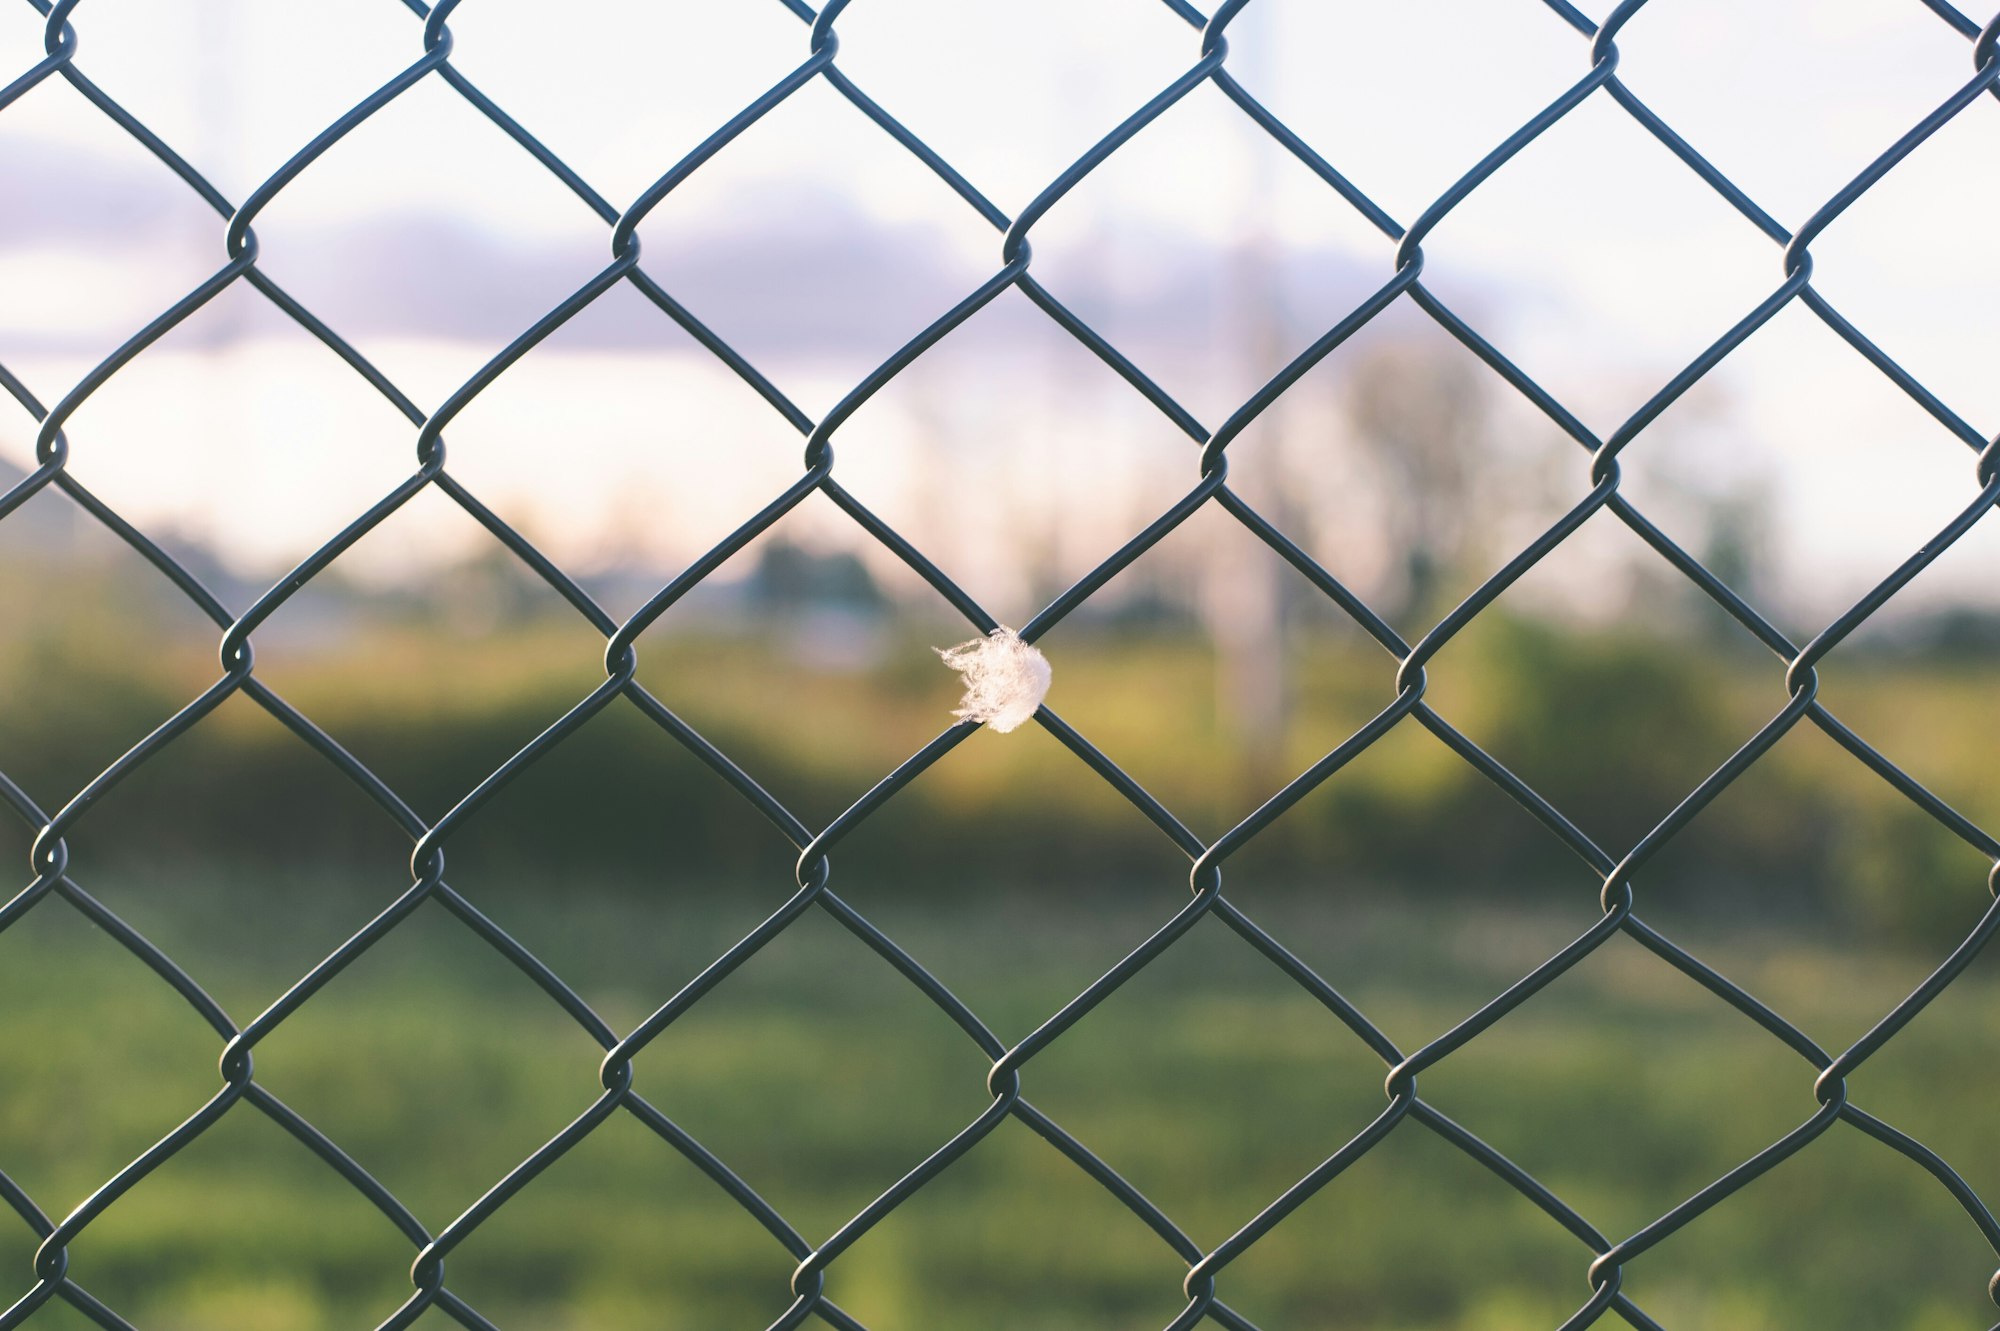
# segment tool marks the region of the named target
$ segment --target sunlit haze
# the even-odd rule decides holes
[[[1033,228],[1033,273],[1210,427],[1389,276],[1394,245],[1209,86],[1122,148]],[[1425,243],[1425,282],[1602,435],[1782,281],[1781,251],[1600,91],[1463,201]],[[815,81],[697,171],[641,227],[645,268],[814,417],[1000,265],[1001,235],[829,86]],[[285,188],[256,221],[263,266],[430,411],[490,356],[607,262],[609,227],[434,76],[380,112]],[[837,433],[841,480],[1010,616],[1027,612],[1033,578],[1080,573],[1194,482],[1197,451],[1184,436],[1015,291],[920,360]],[[504,375],[447,430],[452,473],[579,573],[634,559],[670,573],[798,475],[798,432],[634,290],[620,285]],[[203,543],[244,574],[275,577],[409,473],[415,429],[339,361],[240,282],[110,380],[69,423],[73,473],[141,525]],[[1825,619],[1948,520],[1974,489],[1971,452],[1795,303],[1628,451],[1629,493],[1671,529],[1677,496],[1734,494],[1768,520],[1758,582],[1796,622]],[[1620,33],[1621,76],[1669,125],[1792,229],[1971,75],[1971,45],[1916,1],[1752,5],[1685,0],[1649,6]],[[1589,68],[1589,42],[1532,0],[1355,6],[1259,0],[1231,27],[1231,70],[1402,224]],[[1200,33],[1152,0],[988,4],[859,0],[840,18],[838,66],[1012,215],[1079,153],[1198,58]],[[224,221],[61,79],[49,79],[0,118],[0,356],[45,404],[224,261]],[[601,3],[582,11],[519,0],[470,0],[453,14],[454,64],[620,207],[808,53],[808,27],[781,4]],[[394,0],[303,7],[220,0],[89,0],[74,13],[83,69],[238,202],[327,123],[422,53],[422,23]],[[1980,351],[2000,268],[1984,230],[1999,201],[2000,106],[1980,103],[1895,169],[1813,244],[1816,289],[1978,429],[2000,419],[2000,385]],[[1386,340],[1470,360],[1407,300],[1315,371],[1237,450],[1241,486],[1296,490],[1299,534],[1363,590],[1380,579],[1339,401],[1355,359]],[[491,539],[443,500],[418,502],[361,543],[341,566],[366,578],[416,576]],[[1588,488],[1588,457],[1483,368],[1499,457],[1543,479],[1547,520]],[[1581,601],[1637,543],[1593,526],[1536,584]],[[1910,601],[1984,595],[1992,530],[1975,532],[1910,591]],[[19,4],[0,20],[0,62],[25,69],[41,54],[41,17]],[[807,505],[787,528],[809,545],[865,542],[829,505]],[[34,422],[9,403],[0,456],[32,466]],[[1490,565],[1534,531],[1494,532]]]

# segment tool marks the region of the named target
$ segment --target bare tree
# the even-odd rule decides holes
[[[1389,603],[1405,615],[1428,612],[1448,579],[1470,557],[1479,537],[1475,507],[1485,457],[1492,455],[1480,437],[1490,420],[1482,369],[1467,356],[1446,354],[1411,341],[1383,341],[1364,348],[1350,369],[1344,397],[1346,422],[1364,464],[1372,472],[1381,536],[1398,555],[1400,584]]]

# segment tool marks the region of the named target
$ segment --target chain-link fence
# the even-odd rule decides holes
[[[2000,501],[2000,457],[1985,437],[1847,320],[1813,285],[1812,241],[1913,149],[2000,85],[2000,18],[1983,26],[1942,0],[1923,2],[1968,44],[1970,76],[1794,231],[1779,223],[1619,80],[1618,33],[1646,0],[1626,0],[1600,25],[1563,0],[1546,2],[1578,34],[1581,77],[1412,219],[1391,217],[1231,76],[1227,31],[1248,0],[1204,14],[1182,0],[1164,1],[1187,25],[1191,64],[1011,216],[847,76],[838,65],[840,0],[819,11],[783,0],[799,21],[801,62],[623,207],[606,198],[452,64],[451,0],[430,8],[409,0],[418,58],[323,131],[245,198],[233,201],[85,73],[76,0],[29,0],[46,16],[45,58],[6,85],[0,108],[46,81],[61,80],[147,150],[223,219],[226,262],[46,407],[3,368],[0,381],[40,421],[36,469],[0,500],[3,516],[44,490],[59,491],[146,559],[221,631],[216,681],[75,793],[57,800],[0,776],[0,791],[33,832],[32,881],[0,910],[0,931],[37,909],[73,909],[109,933],[201,1015],[222,1043],[221,1085],[207,1102],[58,1221],[2,1173],[0,1195],[40,1239],[31,1274],[0,1318],[7,1329],[59,1298],[105,1328],[131,1325],[69,1275],[71,1255],[121,1196],[231,1113],[255,1109],[306,1146],[392,1222],[415,1250],[409,1299],[381,1325],[405,1328],[433,1307],[467,1328],[494,1325],[450,1286],[449,1255],[539,1174],[615,1115],[628,1114],[705,1174],[798,1262],[789,1289],[772,1289],[773,1327],[863,1325],[826,1295],[828,1272],[855,1243],[1010,1117],[1039,1135],[1137,1217],[1188,1268],[1176,1327],[1254,1325],[1227,1301],[1231,1264],[1334,1178],[1395,1132],[1430,1132],[1509,1185],[1575,1239],[1591,1293],[1564,1326],[1587,1327],[1609,1312],[1642,1329],[1659,1325],[1624,1290],[1625,1271],[1648,1250],[1840,1123],[1887,1145],[1934,1178],[1999,1253],[2000,1222],[1945,1159],[1852,1100],[1848,1079],[1952,983],[2000,926],[1997,903],[1934,972],[1847,1049],[1832,1051],[1641,919],[1634,878],[1699,812],[1804,721],[1986,859],[2000,859],[2000,843],[1887,759],[1821,703],[1819,667],[1827,655]],[[968,722],[945,728],[824,828],[805,823],[636,680],[640,637],[675,603],[812,493],[822,493],[984,634],[996,619],[836,479],[835,434],[858,408],[948,334],[1011,287],[1019,291],[1191,439],[1186,494],[1022,626],[1021,638],[1036,641],[1205,505],[1221,508],[1305,578],[1387,652],[1388,705],[1224,835],[1207,843],[1046,705],[1034,719],[1138,810],[1191,862],[1189,894],[1141,945],[1015,1044],[1005,1043],[937,977],[828,886],[839,843],[977,728]],[[1226,893],[1224,864],[1274,820],[1398,726],[1427,730],[1533,817],[1602,880],[1601,918],[1483,1007],[1421,1048],[1403,1049]],[[1130,139],[1202,84],[1208,83],[1396,246],[1383,283],[1217,425],[1204,425],[1034,276],[1030,236],[1040,218]],[[1426,663],[1598,510],[1606,510],[1774,654],[1790,700],[1629,850],[1602,847],[1426,701]],[[1422,637],[1411,643],[1228,484],[1228,445],[1323,358],[1399,301],[1413,304],[1579,445],[1588,492]],[[1798,302],[1975,454],[1976,486],[1955,520],[1807,643],[1796,643],[1636,508],[1620,489],[1620,455],[1656,417],[1770,319]],[[1609,435],[1598,436],[1425,285],[1423,241],[1456,206],[1536,139],[1591,98],[1610,99],[1777,248],[1777,286]],[[619,283],[628,284],[758,393],[806,441],[799,477],[621,622],[448,471],[444,431],[471,401],[538,344]],[[638,226],[668,195],[774,108],[819,79],[945,184],[999,235],[999,268],[814,419],[642,267]],[[350,132],[424,80],[441,80],[600,217],[609,231],[610,262],[428,412],[260,268],[255,219],[292,181]],[[1347,1027],[1388,1069],[1380,1115],[1220,1244],[1206,1251],[1105,1161],[1027,1099],[1028,1065],[1206,916],[1214,916]],[[831,1234],[809,1238],[640,1091],[633,1058],[803,914],[818,911],[840,924],[942,1011],[989,1062],[990,1106]],[[600,711],[631,706],[745,798],[798,849],[795,893],[630,1031],[615,1030],[564,980],[445,881],[447,844],[466,818]],[[246,608],[229,608],[196,575],[72,476],[65,422],[123,366],[236,282],[254,288],[399,410],[415,432],[415,470]],[[1815,1108],[1800,1124],[1635,1232],[1615,1238],[1419,1093],[1419,1078],[1620,933],[1632,939],[1768,1032],[1802,1061]],[[603,682],[431,823],[257,674],[256,630],[335,559],[428,487],[462,508],[605,639]],[[237,693],[255,702],[389,814],[414,842],[409,888],[245,1025],[234,1023],[189,974],[69,876],[70,843],[107,792]],[[530,979],[604,1050],[595,1102],[439,1231],[431,1232],[375,1177],[256,1078],[254,1050],[328,983],[433,898]]]

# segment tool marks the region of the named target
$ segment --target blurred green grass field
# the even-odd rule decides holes
[[[1599,884],[1547,832],[1428,734],[1406,722],[1229,861],[1228,894],[1410,1050],[1448,1029],[1591,923]],[[1027,1066],[1024,1093],[1145,1192],[1204,1249],[1222,1241],[1381,1111],[1384,1067],[1327,1012],[1211,919]],[[635,1084],[817,1243],[981,1112],[987,1063],[963,1033],[829,916],[811,911],[639,1056]],[[953,988],[1007,1042],[1020,1040],[1185,901],[1186,859],[1052,737],[1033,728],[961,744],[838,848],[833,886]],[[1630,1234],[1811,1115],[1813,1071],[1765,1032],[1622,937],[1421,1079],[1424,1097],[1545,1181],[1613,1239]],[[1639,912],[1835,1050],[1854,1040],[1933,968],[1985,909],[1987,861],[1803,724],[1646,866]],[[626,1031],[784,899],[796,851],[714,775],[621,702],[569,738],[451,836],[448,879],[568,979],[616,1030]],[[94,806],[71,836],[73,874],[247,1022],[404,887],[408,839],[328,764],[245,698],[233,698]],[[257,1078],[345,1148],[436,1231],[592,1102],[601,1051],[540,991],[434,903],[418,911],[257,1048]],[[1986,1331],[1994,1255],[1948,1193],[1914,1163],[1843,1125],[1629,1266],[1625,1290],[1674,1331]],[[1781,664],[1718,639],[1542,624],[1491,611],[1431,665],[1430,702],[1608,847],[1626,848],[1785,703]],[[115,1203],[72,1247],[72,1274],[145,1331],[331,1331],[374,1326],[409,1293],[410,1243],[324,1165],[248,1105]],[[1476,1164],[1410,1121],[1222,1273],[1222,1296],[1268,1331],[1533,1331],[1556,1326],[1588,1295],[1584,1246]],[[448,1259],[449,1286],[508,1331],[761,1330],[785,1307],[792,1258],[713,1183],[632,1118],[618,1114],[481,1227]],[[838,1259],[828,1290],[874,1331],[1149,1331],[1176,1315],[1184,1266],[1158,1238],[1045,1142],[1010,1121]],[[220,1040],[142,964],[53,898],[0,933],[0,1168],[59,1216],[214,1094]],[[432,819],[601,680],[601,639],[566,618],[513,623],[372,625],[336,642],[264,644],[257,671]],[[1183,637],[1065,626],[1050,641],[1057,709],[1206,838],[1220,833],[1390,699],[1395,664],[1373,646],[1315,631],[1287,639],[1292,690],[1281,748],[1257,758],[1223,712],[1216,653]],[[871,665],[813,670],[782,637],[660,632],[643,645],[641,678],[814,827],[823,824],[944,726],[956,689],[928,650],[963,627],[899,625]],[[0,766],[51,808],[215,678],[209,627],[156,623],[111,599],[15,610],[38,630],[0,644]],[[1976,966],[1851,1079],[1854,1101],[1939,1150],[1989,1202],[2000,1201],[2000,952]],[[1987,827],[1999,823],[1982,714],[1995,674],[1980,652],[1909,654],[1892,644],[1828,662],[1823,699],[1860,733]],[[28,1288],[33,1235],[0,1223],[0,1300]],[[85,1320],[50,1303],[28,1327],[72,1331]],[[0,828],[0,855],[25,864],[30,829]]]
[[[1229,1234],[1381,1109],[1383,1068],[1338,1022],[1211,919],[1027,1067],[1025,1094],[1130,1178],[1205,1248]],[[831,918],[811,911],[639,1057],[636,1084],[817,1242],[982,1109],[985,1061],[957,1029]],[[1426,1098],[1529,1168],[1614,1238],[1627,1234],[1811,1114],[1811,1069],[1747,1021],[1622,937],[1421,1080]],[[258,1078],[345,1147],[436,1230],[591,1101],[599,1051],[552,1003],[439,906],[427,905],[258,1048]],[[374,1324],[406,1295],[410,1245],[323,1165],[249,1106],[243,1105],[114,1206],[73,1246],[73,1275],[140,1326],[165,1331],[321,1331]],[[1933,1331],[1988,1326],[1992,1253],[1943,1188],[1909,1161],[1839,1124],[1805,1151],[1631,1265],[1625,1288],[1668,1327]],[[1268,1330],[1526,1331],[1554,1326],[1586,1296],[1587,1251],[1523,1199],[1411,1121],[1224,1272],[1223,1297]],[[791,1258],[720,1190],[635,1121],[621,1114],[526,1189],[448,1259],[449,1285],[509,1331],[763,1327],[784,1307]],[[1048,1145],[1011,1121],[840,1258],[828,1289],[875,1331],[1155,1328],[1175,1315],[1183,1267],[1161,1242]],[[163,984],[58,900],[1,936],[0,1163],[50,1211],[64,1211],[213,1092],[219,1041]],[[1370,902],[1245,890],[1240,902],[1409,1048],[1437,1034],[1590,922],[1590,913],[1391,897]],[[1183,888],[1093,883],[1031,902],[943,884],[929,895],[836,884],[1010,1040],[1017,1040],[1174,910]],[[613,895],[580,893],[557,879],[468,891],[625,1030],[777,902],[771,887],[667,880]],[[242,873],[108,881],[104,891],[244,1021],[398,886],[301,875]],[[1930,1142],[1988,1197],[1999,1196],[2000,971],[1982,963],[1853,1079],[1855,1101]],[[1854,1039],[1942,954],[1821,935],[1739,927],[1684,940],[1829,1046]],[[0,1288],[25,1290],[32,1239],[13,1224],[0,1232]],[[29,1321],[36,1331],[87,1325],[53,1304]]]

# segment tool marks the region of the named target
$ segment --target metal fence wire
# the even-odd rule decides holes
[[[1398,1130],[1431,1132],[1504,1181],[1575,1238],[1591,1292],[1564,1327],[1585,1328],[1611,1312],[1636,1328],[1659,1326],[1622,1289],[1628,1264],[1839,1123],[1869,1135],[1933,1176],[2000,1253],[2000,1222],[1944,1159],[1853,1101],[1848,1079],[1957,977],[2000,926],[1999,901],[1938,968],[1852,1046],[1834,1053],[1640,919],[1632,879],[1702,809],[1801,721],[1815,726],[1956,836],[1999,863],[2000,844],[1845,727],[1818,699],[1820,661],[2000,501],[2000,452],[1847,319],[1813,286],[1812,240],[1912,150],[2000,84],[2000,17],[1982,26],[1942,0],[1920,0],[1970,44],[1971,76],[1794,231],[1777,221],[1620,82],[1617,33],[1647,0],[1624,0],[1600,26],[1564,0],[1544,0],[1582,38],[1585,69],[1575,83],[1498,145],[1411,222],[1392,218],[1231,77],[1226,31],[1249,0],[1227,0],[1213,15],[1163,0],[1188,25],[1192,64],[1047,185],[1011,217],[840,70],[836,21],[847,1],[780,0],[801,21],[802,61],[622,208],[603,196],[452,65],[451,1],[407,0],[418,58],[319,134],[243,200],[233,201],[84,73],[72,0],[29,0],[46,18],[45,57],[4,87],[0,108],[48,79],[61,79],[145,148],[223,218],[225,262],[46,408],[5,368],[0,383],[40,421],[35,470],[0,499],[0,517],[53,486],[147,559],[221,630],[219,678],[65,801],[47,806],[1,775],[0,795],[34,831],[31,882],[0,909],[0,931],[57,900],[108,932],[195,1008],[221,1040],[220,1087],[186,1119],[57,1222],[2,1173],[0,1195],[40,1240],[29,1282],[0,1315],[0,1331],[60,1298],[106,1329],[131,1325],[69,1276],[71,1252],[128,1190],[242,1104],[266,1116],[306,1146],[394,1223],[415,1249],[409,1297],[380,1327],[405,1328],[433,1307],[469,1329],[494,1326],[449,1285],[448,1256],[531,1180],[616,1113],[629,1114],[706,1174],[798,1262],[788,1289],[772,1289],[773,1328],[863,1325],[826,1296],[827,1271],[856,1241],[1008,1118],[1021,1120],[1143,1221],[1188,1268],[1173,1331],[1209,1323],[1244,1331],[1254,1325],[1226,1302],[1230,1265],[1334,1177]],[[639,638],[665,610],[815,490],[901,559],[983,633],[997,622],[917,548],[850,495],[836,478],[834,435],[856,408],[968,318],[1015,287],[1193,440],[1188,493],[1020,629],[1033,642],[1204,505],[1228,512],[1386,649],[1394,696],[1380,712],[1219,839],[1207,844],[1046,705],[1035,719],[1188,856],[1191,893],[1143,944],[1010,1047],[919,962],[829,888],[831,857],[841,840],[974,731],[971,722],[947,727],[822,829],[805,824],[635,680]],[[1284,811],[1397,726],[1425,728],[1532,815],[1602,879],[1601,919],[1472,1015],[1423,1047],[1405,1051],[1225,895],[1224,863]],[[1207,82],[1395,244],[1393,269],[1376,290],[1211,430],[1035,278],[1029,234],[1051,207],[1147,124]],[[1607,509],[1776,655],[1789,701],[1629,850],[1603,848],[1426,702],[1426,663],[1499,595],[1600,509]],[[1571,437],[1587,455],[1587,494],[1413,644],[1228,486],[1228,444],[1313,366],[1398,300],[1413,303]],[[1951,523],[1809,642],[1797,644],[1650,521],[1620,491],[1620,454],[1666,407],[1793,301],[1799,302],[1976,454],[1976,491]],[[1592,97],[1609,98],[1779,249],[1781,281],[1611,434],[1600,438],[1425,286],[1423,240],[1451,210],[1541,134]],[[946,184],[999,234],[999,268],[814,420],[643,269],[636,228],[663,199],[758,120],[813,80],[823,80]],[[799,478],[620,622],[448,472],[443,431],[477,394],[558,328],[619,283],[628,283],[762,396],[806,440]],[[1212,1250],[1203,1250],[1124,1178],[1025,1097],[1026,1066],[1208,914],[1217,917],[1349,1028],[1386,1065],[1385,1105],[1371,1123]],[[442,80],[593,210],[610,230],[608,263],[428,413],[259,267],[255,219],[290,182],[348,133],[425,79]],[[836,919],[942,1010],[990,1060],[989,1107],[830,1235],[810,1240],[634,1086],[633,1058],[760,948],[815,909]],[[446,844],[466,817],[602,709],[631,705],[750,801],[798,850],[795,893],[631,1031],[613,1030],[570,986],[445,882]],[[69,474],[64,422],[121,367],[236,282],[255,288],[394,405],[415,429],[416,468],[241,613],[226,607],[196,576]],[[428,486],[448,495],[605,637],[604,681],[431,824],[255,673],[256,630],[333,560]],[[1804,1063],[1814,1109],[1799,1125],[1635,1232],[1614,1240],[1515,1163],[1421,1098],[1418,1078],[1621,932],[1768,1031]],[[69,841],[97,800],[235,693],[250,697],[394,817],[413,842],[410,887],[247,1024],[239,1026],[182,969],[69,876]],[[432,1233],[374,1177],[255,1078],[255,1047],[430,898],[536,982],[604,1051],[595,1102],[441,1230]]]

